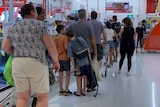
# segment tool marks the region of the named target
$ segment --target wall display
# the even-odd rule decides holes
[[[13,6],[16,7],[20,7],[24,5],[25,3],[26,5],[26,0],[13,0]],[[2,2],[0,4],[1,4],[0,7],[9,7],[10,0],[2,0]]]
[[[147,29],[153,29],[160,21],[160,17],[156,16],[147,16],[146,18],[147,26],[148,24]]]
[[[54,6],[50,5],[50,12],[55,13],[65,13],[65,9],[62,7]]]
[[[133,11],[133,6],[129,6],[129,8],[127,9],[113,10],[113,13],[132,13]]]
[[[134,6],[130,6],[129,3],[130,2],[106,2],[106,8],[104,9],[109,10],[113,10],[113,13],[132,13],[133,7]]]
[[[72,3],[71,0],[64,0],[63,2],[63,6],[65,10],[71,10],[72,6],[71,8]]]

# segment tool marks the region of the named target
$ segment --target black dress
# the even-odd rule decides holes
[[[134,28],[132,27],[124,27],[124,31],[123,31],[120,43],[120,53],[122,54],[126,54],[127,52],[127,54],[132,56],[135,48],[134,38],[133,40],[134,36]]]

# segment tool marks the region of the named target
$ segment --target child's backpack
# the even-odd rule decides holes
[[[72,41],[71,46],[72,50],[74,54],[78,59],[82,59],[88,56],[88,52],[87,49],[82,42],[81,39],[84,39],[81,37],[76,37],[78,38],[74,38],[76,39]]]

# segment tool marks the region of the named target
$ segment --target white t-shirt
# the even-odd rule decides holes
[[[107,41],[113,41],[113,36],[115,36],[113,29],[110,29],[106,28],[105,30],[107,37]]]

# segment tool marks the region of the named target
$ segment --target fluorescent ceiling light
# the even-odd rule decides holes
[[[81,0],[76,0],[77,2],[81,2]]]

